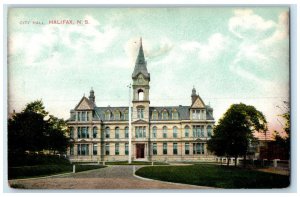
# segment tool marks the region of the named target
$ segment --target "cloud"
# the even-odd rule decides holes
[[[247,9],[238,9],[234,11],[234,16],[229,19],[229,25],[228,23],[229,31],[231,32],[236,36],[240,38],[254,39],[266,36],[268,33],[268,31],[271,31],[275,29],[276,25],[273,20],[266,20],[261,17],[261,16],[254,14],[253,10]]]
[[[217,59],[224,51],[228,46],[228,42],[227,38],[223,35],[219,33],[216,33],[211,35],[208,39],[206,43],[202,43],[197,41],[193,41],[185,42],[181,45],[181,49],[184,51],[191,52],[197,52],[198,58],[202,61],[211,61]]]

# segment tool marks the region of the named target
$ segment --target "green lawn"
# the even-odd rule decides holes
[[[43,165],[27,166],[9,167],[8,170],[8,179],[26,178],[39,177],[64,173],[72,172],[73,170],[73,165],[69,164],[53,164],[51,165]],[[101,168],[105,167],[106,166],[94,165],[76,165],[76,172],[86,171],[89,170]]]
[[[105,165],[152,165],[152,162],[142,161],[132,161],[132,163],[130,164],[128,164],[128,161],[116,161],[114,162],[105,162]],[[159,162],[153,162],[154,165],[168,165],[167,163]]]
[[[182,166],[150,166],[144,167],[136,171],[136,174],[140,176],[157,180],[196,185],[207,186],[222,188],[283,188],[288,187],[290,183],[289,176],[268,173],[247,169],[238,168],[230,166],[224,166],[204,164],[198,164],[200,165]]]

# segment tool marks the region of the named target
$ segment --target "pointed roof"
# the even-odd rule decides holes
[[[95,106],[94,103],[92,103],[89,99],[84,96],[83,96],[79,103],[76,105],[75,110],[89,110],[94,109]]]
[[[140,38],[140,46],[138,55],[136,61],[134,70],[132,74],[132,78],[136,78],[140,73],[144,75],[146,79],[147,78],[150,79],[150,75],[147,70],[147,66],[146,68],[147,62],[145,60],[143,49],[142,42],[142,38]]]

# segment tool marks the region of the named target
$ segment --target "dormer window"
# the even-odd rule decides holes
[[[105,113],[105,120],[110,120],[111,113],[108,109]]]
[[[78,112],[77,113],[77,121],[88,121],[89,120],[88,117],[88,111],[80,111]]]
[[[124,113],[124,120],[128,120],[129,119],[129,115],[127,114],[129,114],[127,109]]]
[[[120,120],[120,113],[117,109],[114,114],[114,119],[116,120]]]
[[[163,120],[167,120],[168,118],[168,113],[165,109],[162,113],[162,118]]]
[[[154,120],[158,120],[158,114],[157,110],[154,110],[152,113],[152,119]]]
[[[176,109],[172,112],[172,119],[174,120],[178,120],[178,113]]]

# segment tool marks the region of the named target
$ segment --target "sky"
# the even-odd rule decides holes
[[[144,50],[148,71],[151,75],[150,88],[150,106],[191,105],[191,91],[194,86],[206,105],[210,105],[214,110],[214,115],[216,123],[232,104],[241,102],[254,106],[266,116],[270,131],[282,129],[283,120],[278,116],[284,112],[284,101],[289,101],[289,7],[265,7],[223,7],[161,8],[10,8],[8,12],[8,97],[9,113],[13,110],[21,111],[27,103],[42,98],[47,111],[60,118],[68,119],[70,110],[77,105],[83,95],[88,96],[91,86],[95,92],[97,106],[128,106],[128,90],[127,85],[132,82],[131,76],[138,51],[140,37],[142,37]],[[72,20],[75,24],[49,24],[55,21]],[[82,24],[76,24],[79,19]]]

